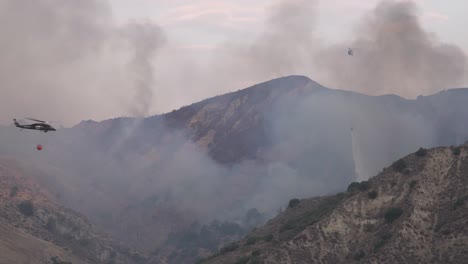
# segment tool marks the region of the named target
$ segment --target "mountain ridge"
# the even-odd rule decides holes
[[[468,255],[465,247],[468,240],[466,207],[468,203],[468,194],[466,173],[468,169],[468,144],[456,147],[441,147],[427,150],[423,149],[397,160],[378,175],[367,181],[351,184],[346,192],[333,196],[337,200],[332,204],[329,197],[323,197],[321,202],[315,198],[290,201],[289,208],[263,226],[252,232],[241,240],[221,249],[219,253],[197,263],[243,263],[247,264],[260,263],[276,264],[305,263],[462,263]]]
[[[55,263],[52,259],[59,261],[72,261],[58,263],[107,263],[111,261],[115,263],[137,263],[134,258],[149,259],[145,256],[119,243],[96,229],[87,218],[72,210],[57,204],[52,195],[43,188],[28,175],[25,165],[10,158],[0,157],[0,249],[3,253],[0,263],[33,263]]]
[[[267,216],[271,216],[292,197],[302,198],[339,192],[353,181],[366,179],[393,161],[419,148],[460,144],[468,139],[468,125],[464,121],[468,116],[468,94],[462,90],[452,97],[451,93],[410,100],[395,96],[370,96],[325,88],[305,77],[292,76],[268,81],[242,90],[202,101],[165,114],[144,118],[118,118],[100,122],[84,121],[81,125],[47,134],[23,131],[19,133],[15,128],[1,128],[0,153],[22,160],[35,168],[29,172],[31,177],[40,182],[58,202],[88,217],[91,222],[127,244],[146,252],[160,252],[162,259],[168,260],[176,248],[185,248],[183,261],[213,251],[213,244],[225,245],[233,236],[222,237],[219,226],[210,224],[217,220],[229,227],[233,223],[243,225],[246,214],[253,209]],[[215,234],[209,245],[200,244],[187,246],[181,239],[193,233],[191,227],[197,222]],[[40,142],[45,148],[39,152],[34,148]]]

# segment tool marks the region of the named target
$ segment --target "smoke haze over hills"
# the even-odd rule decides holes
[[[243,217],[252,207],[271,217],[291,199],[342,191],[351,181],[368,179],[391,162],[421,147],[458,144],[467,140],[468,92],[463,89],[437,93],[441,90],[467,84],[466,55],[455,45],[441,42],[421,26],[416,6],[410,1],[383,1],[354,28],[355,36],[347,42],[330,45],[317,32],[316,18],[320,12],[316,1],[296,0],[280,1],[271,8],[263,31],[255,39],[227,39],[216,51],[215,56],[199,60],[186,56],[165,29],[149,21],[118,25],[114,20],[108,1],[99,0],[61,1],[28,1],[6,0],[0,3],[0,52],[4,58],[0,63],[0,123],[7,123],[14,117],[33,116],[77,126],[46,134],[0,126],[0,154],[22,159],[37,167],[29,177],[35,177],[66,205],[83,213],[108,232],[133,245],[151,251],[162,245],[171,232],[187,228],[195,221],[207,223],[217,218],[243,224]],[[260,83],[253,87],[191,104],[199,100],[254,84]],[[398,96],[368,96],[388,93],[409,97],[432,94],[411,101]],[[181,105],[188,105],[165,115],[152,115],[156,112],[168,111]],[[99,120],[119,116],[131,116],[97,122],[80,120],[95,119]],[[348,46],[356,48],[355,56],[346,56]],[[35,152],[34,146],[39,143],[44,145],[43,152]],[[290,76],[261,83],[280,76]]]
[[[202,99],[277,77],[295,74],[305,75],[329,87],[356,91],[374,95],[392,93],[407,97],[433,93],[444,89],[465,86],[468,82],[465,53],[455,45],[442,42],[421,26],[419,8],[411,1],[382,1],[356,25],[348,27],[354,36],[346,42],[331,45],[319,34],[316,22],[321,11],[317,2],[301,0],[279,1],[268,10],[269,16],[262,31],[253,39],[228,39],[209,56],[192,57],[178,46],[179,40],[171,39],[171,33],[150,21],[135,21],[120,26],[114,19],[108,0],[85,0],[77,2],[39,1],[32,2],[7,0],[1,3],[0,50],[3,58],[0,69],[0,83],[2,91],[0,123],[9,123],[13,117],[36,116],[70,125],[89,119],[99,120],[121,116],[146,116],[160,112],[166,112]],[[354,57],[346,56],[347,47],[357,48]]]

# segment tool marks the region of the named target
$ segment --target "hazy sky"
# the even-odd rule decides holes
[[[260,32],[268,14],[268,8],[278,2],[277,0],[258,0],[254,1],[246,0],[111,0],[113,11],[117,20],[122,23],[135,19],[137,20],[148,19],[164,27],[184,47],[195,51],[212,49],[227,38],[238,37],[251,37]],[[460,30],[468,25],[468,17],[465,12],[468,8],[468,1],[460,0],[443,1],[439,0],[415,0],[421,12],[421,23],[429,31],[436,33],[440,39],[461,46],[468,54],[468,37]],[[318,32],[330,41],[338,41],[348,39],[352,33],[351,26],[356,22],[367,12],[376,6],[379,0],[328,0],[319,2],[318,23]]]
[[[11,123],[11,119],[31,116],[70,125],[89,119],[100,120],[122,116],[147,116],[167,112],[203,99],[244,88],[277,77],[294,74],[305,75],[330,88],[352,90],[372,95],[391,93],[410,98],[434,93],[444,89],[468,86],[468,37],[464,32],[468,18],[463,12],[468,9],[468,1],[415,0],[411,1],[391,0],[198,0],[37,0],[31,1],[1,0],[0,8],[0,124]],[[352,60],[345,54],[349,45],[357,49],[357,55]]]

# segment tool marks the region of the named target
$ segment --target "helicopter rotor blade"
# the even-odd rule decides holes
[[[26,118],[26,119],[38,122],[45,123],[49,123],[45,121],[32,118]]]

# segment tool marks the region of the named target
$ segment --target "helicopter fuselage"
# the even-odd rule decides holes
[[[33,123],[35,124],[23,125],[16,124],[17,127],[24,129],[39,130],[45,132],[52,131],[56,131],[56,129],[51,126],[52,125],[41,123]]]

